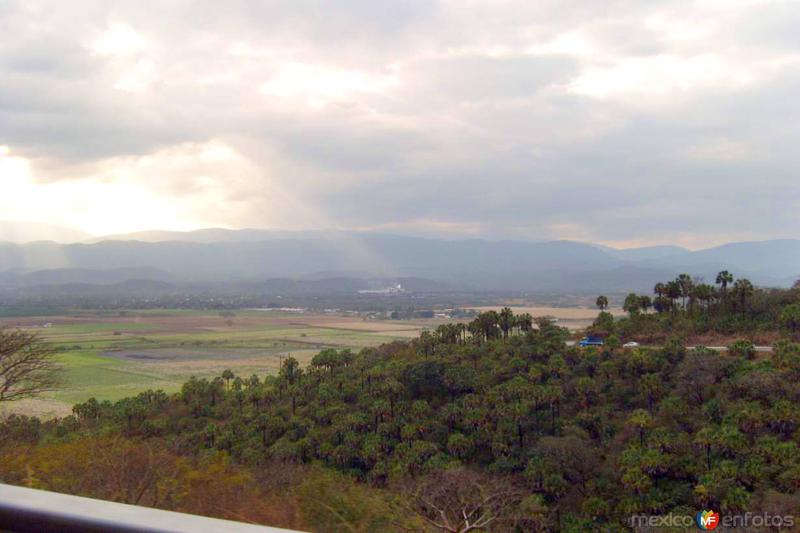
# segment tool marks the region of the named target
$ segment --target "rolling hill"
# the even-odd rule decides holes
[[[580,291],[618,291],[650,289],[655,282],[684,272],[713,281],[714,273],[723,268],[763,285],[787,285],[800,276],[800,239],[734,243],[694,252],[677,247],[657,247],[617,250],[571,241],[528,242],[519,241],[449,240],[366,233],[336,232],[263,232],[259,230],[206,230],[188,235],[160,235],[178,239],[149,242],[134,240],[106,240],[94,243],[60,244],[54,242],[0,243],[0,284],[10,276],[27,284],[41,282],[118,283],[127,279],[148,279],[178,283],[232,282],[283,279],[354,277],[343,273],[358,272],[362,278],[416,278],[481,290]]]

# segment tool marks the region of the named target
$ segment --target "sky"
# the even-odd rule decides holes
[[[794,1],[566,0],[415,0],[169,1],[149,2],[0,0],[0,218],[60,225],[99,235],[154,229],[186,230],[204,227],[299,229],[349,229],[429,236],[580,240],[619,246],[671,244],[700,248],[732,241],[800,236],[800,104],[800,3]]]

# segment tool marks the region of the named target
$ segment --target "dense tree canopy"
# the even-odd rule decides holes
[[[614,331],[622,337],[647,342],[664,340],[670,336],[697,337],[710,336],[723,338],[738,335],[743,335],[769,343],[786,330],[796,335],[800,321],[792,319],[797,313],[792,304],[800,300],[800,289],[796,287],[790,290],[757,288],[748,280],[743,278],[737,279],[728,271],[721,271],[717,276],[715,286],[693,279],[688,274],[682,274],[672,281],[657,283],[654,287],[654,297],[629,293],[622,304],[629,317],[615,324]],[[656,313],[649,313],[651,307]]]

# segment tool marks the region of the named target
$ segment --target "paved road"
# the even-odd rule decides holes
[[[755,348],[756,352],[771,353],[774,349],[770,346],[756,346]],[[712,350],[721,351],[726,351],[729,349],[724,346],[707,346],[705,347]],[[575,346],[578,342],[570,340],[565,342],[567,346]],[[658,346],[642,345],[639,347],[658,348]],[[694,349],[699,346],[688,346],[687,349]]]

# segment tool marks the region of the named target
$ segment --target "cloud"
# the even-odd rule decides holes
[[[320,108],[335,102],[347,101],[359,94],[368,93],[379,93],[387,90],[396,82],[391,77],[385,76],[370,75],[358,70],[350,70],[296,62],[287,62],[278,65],[275,74],[259,87],[259,91],[266,96],[282,100],[284,105],[298,104],[305,107]]]
[[[36,212],[46,212],[51,219],[94,233],[111,233],[128,232],[143,228],[161,228],[190,229],[205,225],[244,225],[256,216],[267,225],[278,227],[284,223],[300,227],[314,227],[328,222],[310,212],[277,182],[271,178],[269,169],[255,166],[230,146],[216,140],[201,144],[189,143],[174,146],[143,156],[119,156],[86,163],[71,171],[87,176],[45,182],[35,179],[31,163],[27,159],[15,156],[7,147],[0,147],[0,168],[5,194],[0,199],[0,212],[12,220],[34,220]]]
[[[571,238],[609,242],[711,244],[739,237],[766,238],[797,235],[800,191],[796,186],[800,44],[796,30],[800,10],[786,2],[660,0],[653,2],[422,0],[396,2],[303,0],[298,2],[192,1],[142,6],[85,0],[78,2],[3,2],[0,6],[0,144],[9,147],[0,160],[0,181],[17,196],[0,207],[25,219],[70,225],[96,233],[163,227],[179,229],[211,225],[295,228],[369,228],[405,232],[508,238]]]
[[[147,39],[140,33],[136,31],[126,24],[116,23],[110,26],[92,45],[91,47],[94,52],[101,55],[118,56],[126,56],[135,55],[147,49]]]

